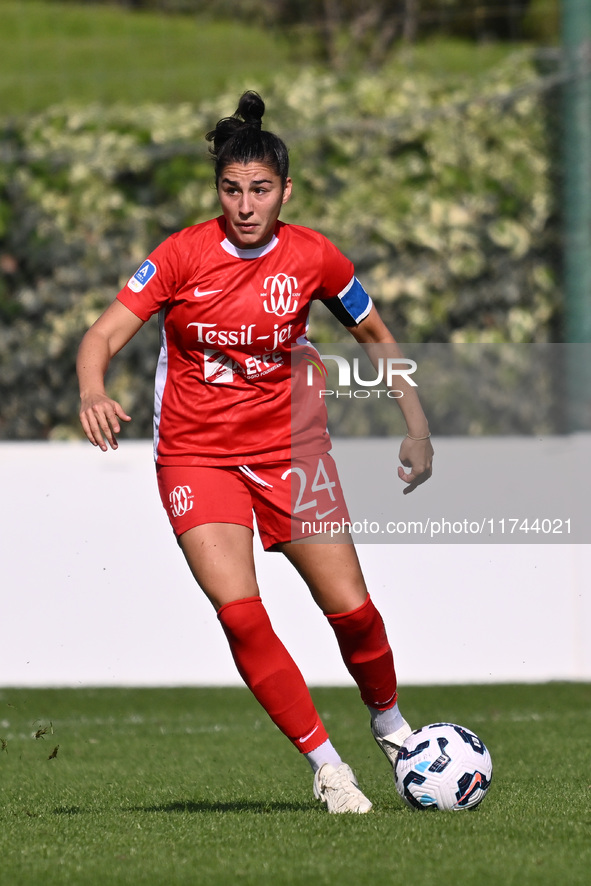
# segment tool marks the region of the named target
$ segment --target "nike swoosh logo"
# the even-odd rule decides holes
[[[335,507],[322,514],[319,514],[317,510],[316,515],[315,514],[316,519],[322,519],[337,510],[337,509],[336,505]]]
[[[312,737],[319,727],[318,724],[309,734],[302,737],[296,740],[300,743],[305,743],[308,739]]]
[[[194,291],[194,296],[196,297],[200,297],[207,296],[207,295],[220,293],[223,291],[222,289],[218,290],[202,291],[201,292],[197,286]]]

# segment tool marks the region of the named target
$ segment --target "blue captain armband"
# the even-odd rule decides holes
[[[358,325],[369,313],[372,307],[372,300],[355,275],[346,287],[336,296],[323,300],[325,305],[344,326],[351,327]]]

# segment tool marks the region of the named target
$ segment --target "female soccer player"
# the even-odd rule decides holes
[[[310,526],[330,514],[331,521],[349,522],[326,430],[326,416],[318,388],[305,387],[296,367],[319,357],[305,337],[311,301],[321,299],[360,343],[400,352],[346,258],[323,235],[309,229],[279,222],[280,209],[291,197],[287,149],[281,138],[260,128],[265,104],[256,93],[246,92],[233,116],[221,120],[209,134],[222,215],[169,236],[146,260],[81,341],[77,365],[81,398],[80,421],[90,442],[104,451],[117,448],[121,422],[131,418],[105,391],[104,377],[111,359],[155,312],[160,314],[161,348],[156,375],[154,428],[156,471],[162,502],[191,571],[215,609],[241,676],[273,721],[308,760],[314,773],[314,794],[332,813],[369,811],[372,805],[359,788],[354,774],[331,743],[298,667],[274,632],[259,594],[253,555],[253,510],[264,549],[280,550],[300,573],[335,633],[343,658],[369,711],[372,734],[392,765],[410,728],[398,710],[396,673],[382,618],[370,598],[351,539],[311,534]],[[431,475],[432,452],[428,425],[414,388],[402,383],[403,397],[398,401],[409,431],[400,448],[399,475],[409,493]]]

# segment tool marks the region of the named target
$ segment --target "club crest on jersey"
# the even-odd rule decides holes
[[[298,290],[298,282],[296,278],[283,273],[279,273],[274,276],[267,277],[264,282],[264,291],[259,294],[264,299],[263,304],[264,310],[277,316],[282,317],[289,313],[296,313],[301,294]]]
[[[157,269],[154,263],[149,260],[146,260],[129,280],[127,286],[134,292],[138,293],[142,291],[147,282],[156,274]]]

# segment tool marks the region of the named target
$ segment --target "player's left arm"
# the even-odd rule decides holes
[[[431,444],[428,422],[420,402],[415,386],[411,385],[403,374],[397,377],[397,389],[403,393],[396,401],[401,410],[407,426],[407,435],[402,442],[399,455],[402,466],[398,468],[398,476],[407,484],[404,494],[411,492],[430,477],[432,472],[433,448]],[[402,352],[373,304],[367,316],[354,326],[347,327],[352,336],[365,347],[372,362],[376,367],[380,358],[404,358]],[[408,472],[403,467],[410,468]]]

